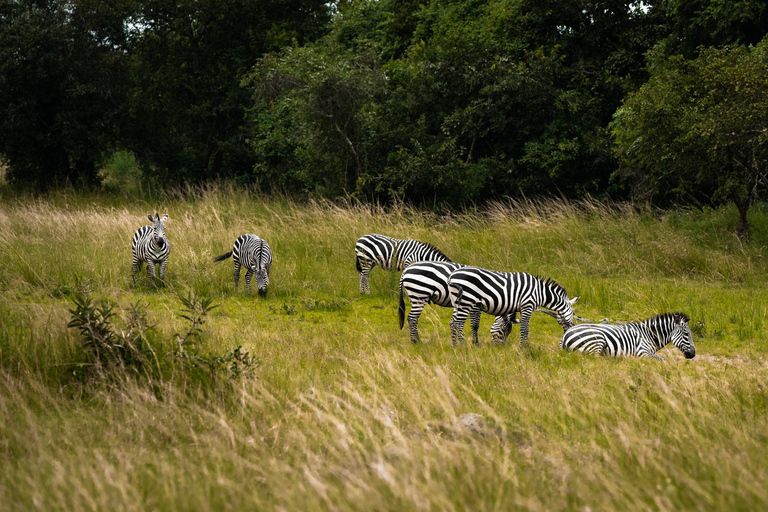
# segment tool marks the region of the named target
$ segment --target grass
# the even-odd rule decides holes
[[[165,195],[156,201],[66,193],[39,198],[11,198],[0,205],[0,462],[0,500],[6,510],[681,510],[760,510],[768,504],[767,328],[768,212],[760,206],[752,213],[753,244],[743,248],[733,235],[737,217],[734,210],[657,212],[620,205],[545,202],[497,203],[475,213],[437,215],[397,205],[386,209],[361,205],[301,204],[221,187]],[[372,271],[372,296],[359,296],[353,249],[356,238],[371,231],[432,242],[455,260],[502,270],[522,270],[553,277],[580,299],[576,313],[585,318],[640,319],[664,311],[684,311],[691,317],[698,357],[687,362],[673,347],[661,351],[666,363],[634,359],[612,360],[561,352],[557,347],[561,330],[551,318],[536,314],[531,325],[530,354],[517,348],[517,328],[506,346],[489,345],[490,316],[482,318],[480,347],[450,347],[449,309],[427,307],[420,321],[422,344],[410,345],[407,330],[397,330],[397,274]],[[130,304],[145,303],[158,370],[103,379],[81,371],[88,360],[75,330],[66,328],[73,297],[80,292],[116,303],[125,323]],[[203,354],[221,354],[240,345],[260,362],[253,375],[210,380],[184,369],[173,356],[175,335],[186,329],[178,296],[193,291],[220,304],[208,316],[200,344]],[[213,265],[211,257],[228,251],[237,236],[248,231],[268,240],[275,254],[267,299],[234,290],[231,260]],[[131,285],[130,238],[153,212],[168,213],[167,234],[173,246],[165,289],[153,290],[144,271]]]

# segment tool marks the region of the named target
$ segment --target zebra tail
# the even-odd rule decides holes
[[[463,293],[463,287],[459,285],[456,286],[456,287],[458,291],[455,299],[453,302],[454,307],[456,306],[455,305],[460,303]]]
[[[360,256],[356,256],[356,268],[358,272],[358,273],[362,272],[362,269],[360,261]]]
[[[405,315],[405,305],[403,296],[403,292],[402,281],[399,288],[399,303],[398,308],[399,328],[403,330]]]
[[[229,252],[215,257],[213,259],[214,262],[219,262],[227,259],[232,255],[232,251]]]

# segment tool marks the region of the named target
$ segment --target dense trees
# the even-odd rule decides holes
[[[107,26],[93,27],[93,17],[83,16],[79,10],[72,10],[67,2],[20,0],[0,5],[0,152],[9,164],[8,179],[17,184],[40,189],[65,184],[90,184],[96,181],[96,166],[102,152],[108,150],[117,133],[125,94],[124,69],[112,48],[115,33],[109,31]]]
[[[621,166],[616,175],[632,183],[634,191],[648,198],[669,201],[731,202],[737,206],[740,218],[738,234],[745,241],[750,240],[747,213],[759,190],[767,184],[768,162],[768,37],[754,47],[704,48],[696,59],[688,60],[679,57],[671,59],[636,93],[631,94],[617,113],[613,125]]]
[[[58,183],[94,183],[99,158],[116,149],[132,151],[146,175],[166,184],[228,178],[290,193],[384,199],[396,197],[419,203],[463,204],[512,194],[642,195],[658,202],[696,199],[704,204],[728,199],[747,206],[754,196],[734,193],[740,180],[722,169],[755,166],[756,159],[737,164],[732,155],[744,149],[726,136],[728,108],[743,114],[754,99],[748,84],[760,84],[761,68],[735,65],[717,82],[714,61],[757,53],[745,45],[758,45],[768,30],[768,7],[762,2],[707,0],[451,0],[347,0],[332,4],[319,0],[122,0],[106,3],[93,0],[13,0],[0,7],[0,154],[10,163],[10,180],[38,187]],[[699,161],[719,161],[721,170],[707,178],[667,171],[670,156],[697,169]],[[630,149],[654,136],[668,154],[654,161],[650,150],[639,161]],[[712,103],[707,122],[680,113],[699,99]],[[706,135],[709,146],[690,135],[693,126]],[[620,149],[617,160],[610,131],[615,130]],[[697,86],[710,82],[720,84],[707,92]],[[642,110],[645,101],[659,110]]]

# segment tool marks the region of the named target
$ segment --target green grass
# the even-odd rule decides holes
[[[5,510],[759,510],[768,506],[768,342],[768,211],[759,204],[752,213],[753,244],[745,248],[734,238],[735,210],[657,212],[591,203],[504,203],[469,214],[429,214],[398,206],[388,209],[356,205],[300,204],[222,187],[165,195],[156,201],[67,193],[40,198],[7,198],[0,206],[0,499]],[[397,274],[373,270],[370,296],[359,296],[353,249],[356,238],[370,231],[431,241],[456,261],[503,270],[523,270],[555,278],[580,299],[576,314],[591,319],[637,320],[664,311],[683,311],[690,315],[698,356],[688,362],[673,347],[662,350],[666,363],[635,359],[612,360],[562,352],[556,347],[562,332],[551,317],[534,315],[528,353],[518,349],[516,328],[506,346],[489,345],[491,317],[483,316],[480,347],[450,347],[449,309],[427,307],[419,324],[423,343],[414,346],[397,326]],[[146,303],[157,370],[99,378],[82,371],[87,359],[76,331],[66,328],[73,297],[80,292],[118,304],[124,322],[130,303]],[[211,380],[185,370],[173,356],[175,335],[186,330],[178,297],[191,291],[218,300],[204,325],[201,352],[220,355],[240,345],[261,362],[252,376]],[[214,265],[212,257],[230,250],[235,237],[249,231],[268,240],[275,254],[267,299],[234,290],[231,260]],[[173,246],[165,289],[153,290],[144,271],[131,285],[130,237],[154,211],[170,214],[166,232]],[[464,426],[468,413],[480,415],[476,426]]]

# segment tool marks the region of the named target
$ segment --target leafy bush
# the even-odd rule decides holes
[[[99,177],[105,190],[113,193],[117,192],[129,195],[143,192],[141,170],[132,153],[127,151],[117,151],[108,157],[99,172]]]
[[[219,306],[209,297],[198,297],[194,291],[190,291],[187,297],[178,296],[184,308],[179,316],[189,322],[189,327],[185,335],[176,334],[177,345],[175,355],[182,367],[191,370],[203,369],[209,375],[211,383],[216,383],[218,374],[223,373],[230,377],[247,376],[252,375],[256,367],[260,365],[259,361],[239,346],[233,351],[229,350],[222,355],[214,354],[206,354],[201,351],[199,342],[201,341],[203,333],[202,327],[209,312]]]
[[[82,344],[88,356],[90,366],[98,373],[104,373],[117,368],[140,370],[144,367],[149,355],[155,354],[143,333],[149,328],[144,307],[140,301],[131,305],[125,329],[118,331],[113,322],[115,306],[102,300],[96,305],[89,296],[79,293],[72,298],[76,309],[70,310],[71,319],[67,326],[79,330]]]

